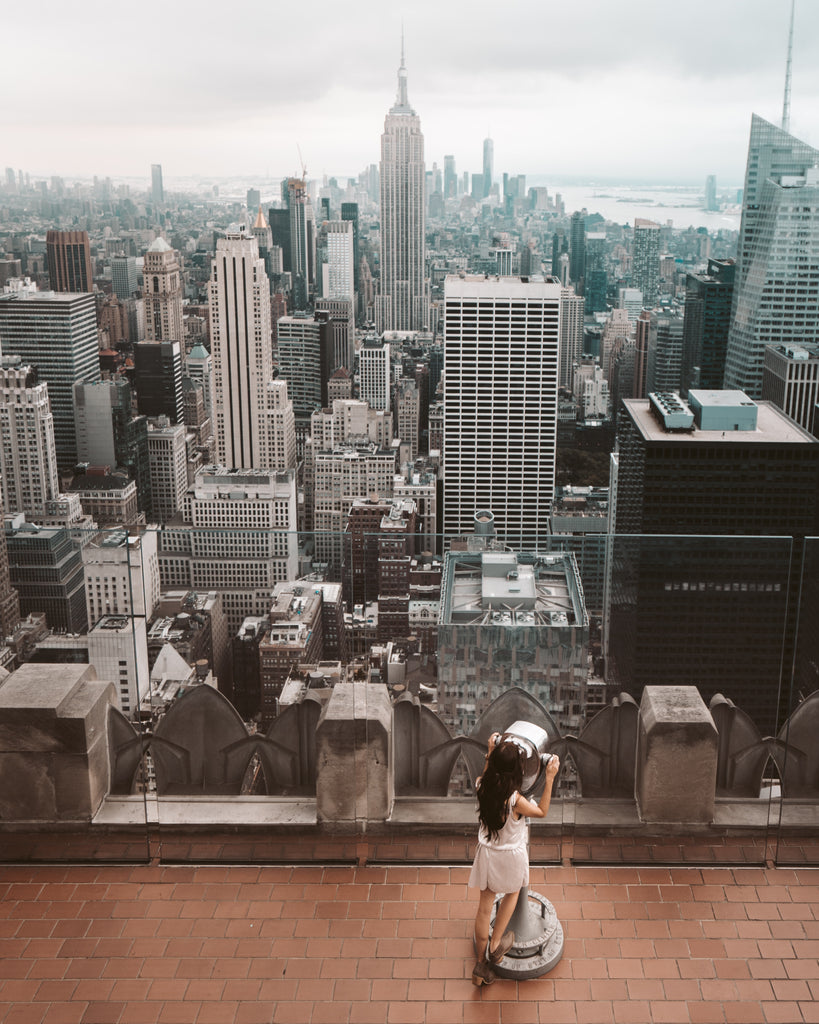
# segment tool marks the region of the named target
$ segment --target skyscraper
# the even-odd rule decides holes
[[[111,268],[112,284],[114,293],[119,299],[124,300],[130,299],[138,289],[138,278],[135,256],[119,254],[112,257],[111,262]]]
[[[456,168],[456,164],[454,155],[445,155],[444,160],[444,197],[447,199],[457,197],[458,187],[458,182]]]
[[[618,465],[609,499],[615,535],[612,542],[607,637],[607,682],[638,697],[644,684],[697,685],[707,701],[716,691],[737,702],[764,731],[775,730],[780,675],[787,636],[793,630],[797,605],[789,570],[792,559],[800,559],[798,539],[816,534],[819,443],[769,403],[755,403],[741,392],[692,390],[687,403],[675,395],[652,394],[648,399],[625,399],[618,422]]]
[[[27,366],[17,365],[0,368],[0,469],[2,473],[4,506],[6,514],[25,512],[31,519],[44,514],[46,502],[58,498],[59,488],[53,419],[49,404],[47,385],[37,382],[36,372]]]
[[[493,513],[498,534],[514,547],[530,547],[548,535],[555,476],[561,287],[554,279],[528,280],[512,277],[488,279],[482,276],[448,277],[445,282],[444,455],[444,532],[449,536],[471,533],[476,511],[485,510]]]
[[[734,285],[735,261],[709,259],[706,274],[687,274],[684,315],[683,365],[682,387],[684,392],[690,387],[712,390],[721,388],[724,377],[726,350]]]
[[[656,223],[642,218],[636,218],[634,226],[633,244],[632,281],[633,287],[641,291],[644,305],[650,309],[656,304],[659,285],[660,226]]]
[[[494,146],[492,138],[486,138],[483,143],[483,196],[487,197],[490,195],[493,183],[494,151]]]
[[[182,342],[184,337],[182,305],[183,295],[182,277],[178,252],[159,236],[145,252],[143,271],[146,340],[150,342],[169,341]]]
[[[74,414],[73,387],[75,383],[97,381],[100,376],[95,303],[93,295],[20,290],[0,296],[0,343],[4,356],[19,355],[23,364],[36,367],[40,381],[47,384],[54,421],[54,429],[58,466],[62,468],[72,468],[78,458]]]
[[[321,286],[322,297],[326,299],[345,299],[352,303],[355,291],[354,278],[354,225],[347,220],[335,221],[325,221],[321,228],[321,235],[324,260],[321,266],[322,275]]]
[[[819,151],[753,114],[746,172],[731,321],[726,353],[725,386],[740,388],[753,398],[761,396],[765,346],[819,341],[819,184]]]
[[[390,369],[391,349],[390,344],[375,337],[369,337],[364,340],[359,351],[359,362],[360,398],[368,403],[373,410],[389,410],[391,405],[391,373]]]
[[[586,237],[585,224],[586,210],[574,212],[571,217],[570,228],[570,280],[580,295],[584,294],[584,282],[586,270]]]
[[[162,173],[162,168],[160,164],[153,164],[151,167],[151,195],[154,203],[160,204],[164,202],[164,191]]]
[[[209,287],[211,330],[211,355],[213,360],[215,429],[218,461],[227,468],[266,469],[269,464],[268,440],[266,428],[266,383],[273,379],[269,282],[259,255],[256,239],[239,230],[218,240]]]
[[[151,417],[166,416],[171,424],[183,423],[184,419],[184,401],[182,387],[181,343],[177,341],[144,341],[133,346],[134,372],[134,383],[137,396],[138,413]]]
[[[48,230],[46,238],[46,252],[50,286],[53,291],[77,293],[93,291],[93,272],[90,253],[90,243],[87,231],[66,231]]]
[[[376,325],[379,332],[387,330],[422,330],[428,320],[425,274],[425,184],[424,141],[418,116],[409,103],[407,92],[407,76],[402,47],[401,63],[398,74],[398,91],[396,102],[387,114],[381,142],[380,204],[381,220],[381,270],[380,293],[376,300]]]

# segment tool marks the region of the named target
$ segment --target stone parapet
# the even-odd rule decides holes
[[[318,821],[333,822],[341,828],[365,832],[369,821],[383,821],[390,815],[393,799],[393,777],[391,757],[392,723],[392,708],[386,687],[357,681],[337,684],[330,699],[323,711],[316,730],[316,749],[317,755],[316,788]]]
[[[95,670],[90,665],[55,665],[27,664],[15,672],[0,688],[0,820],[5,822],[36,821],[58,822],[91,820],[109,790],[110,769],[106,726],[109,705],[114,704],[115,694],[113,684],[97,680]]]
[[[714,820],[718,751],[718,733],[711,714],[694,686],[648,686],[643,690],[637,735],[635,795],[641,821],[661,823],[710,823]]]

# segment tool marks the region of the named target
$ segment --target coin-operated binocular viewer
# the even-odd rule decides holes
[[[539,977],[551,970],[562,956],[564,941],[563,930],[552,904],[543,896],[524,885],[519,892],[519,897],[508,927],[515,933],[515,943],[504,957],[493,969],[498,976],[521,980]],[[512,741],[521,749],[524,758],[521,794],[527,798],[545,784],[547,766],[552,755],[548,751],[549,738],[545,730],[527,721],[516,721],[500,735],[499,742]],[[500,896],[493,907],[491,923],[493,929]]]

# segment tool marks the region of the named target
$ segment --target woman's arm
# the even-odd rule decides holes
[[[484,772],[486,769],[490,755],[495,747],[501,741],[501,733],[495,732],[489,736],[487,752],[485,757]],[[480,783],[482,776],[481,774],[476,781],[476,786]]]
[[[526,816],[536,818],[544,818],[548,812],[551,799],[553,783],[560,766],[559,758],[552,754],[546,768],[546,782],[544,790],[537,804],[534,803],[519,795],[514,807],[515,813],[521,816]]]

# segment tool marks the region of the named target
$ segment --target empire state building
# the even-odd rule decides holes
[[[381,235],[380,292],[376,299],[376,326],[378,331],[395,330],[421,330],[428,325],[428,308],[425,275],[425,182],[424,141],[418,116],[409,104],[407,92],[407,76],[402,47],[401,64],[398,73],[398,91],[396,102],[386,116],[384,132],[381,137],[380,192]]]

